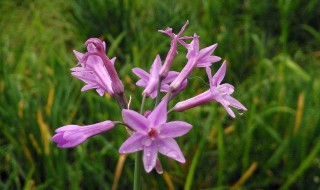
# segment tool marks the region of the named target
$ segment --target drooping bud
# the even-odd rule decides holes
[[[107,131],[113,128],[115,124],[111,121],[105,121],[98,123],[94,124],[85,126],[71,125],[67,125],[56,129],[56,134],[52,137],[52,141],[56,142],[59,148],[69,148],[77,146],[81,144],[87,140],[89,138],[96,135]]]

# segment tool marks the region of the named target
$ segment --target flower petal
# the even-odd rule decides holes
[[[145,81],[142,79],[141,79],[137,81],[136,84],[138,86],[142,87],[146,87],[147,85],[146,81]]]
[[[153,90],[150,95],[150,96],[152,99],[156,98],[157,94],[157,90]]]
[[[151,125],[156,126],[158,126],[165,123],[167,119],[167,101],[168,100],[164,99],[159,104],[152,112],[149,116],[148,119],[151,123]]]
[[[181,121],[173,121],[162,125],[161,128],[160,132],[160,136],[163,138],[173,138],[181,136],[189,132],[192,127],[192,125],[188,123]]]
[[[162,83],[169,83],[173,81],[179,74],[178,72],[174,71],[170,71],[165,79],[163,79]]]
[[[142,80],[147,81],[149,80],[150,76],[147,72],[140,68],[134,68],[133,67],[132,72],[142,79]]]
[[[197,67],[208,67],[212,65],[210,64],[217,62],[221,60],[221,58],[217,56],[208,56],[208,57],[201,59],[197,61]]]
[[[141,133],[137,132],[136,132],[127,139],[121,146],[119,150],[119,153],[130,153],[139,151],[143,149],[143,145],[141,143],[142,139],[145,138],[145,135]]]
[[[122,113],[123,119],[125,123],[129,125],[130,127],[136,131],[144,132],[144,133],[148,132],[149,128],[149,122],[145,117],[138,113],[132,110],[124,109],[123,108]]]
[[[207,57],[211,55],[216,48],[217,46],[217,44],[213,44],[213,45],[207,47],[200,50],[198,55],[198,59],[200,60]]]
[[[165,34],[171,37],[172,38],[174,38],[174,35],[172,31],[172,28],[169,27],[164,30],[158,30],[158,32]]]
[[[79,131],[67,131],[63,133],[63,138],[69,142],[75,141],[78,142],[78,139],[86,139],[89,137],[86,134],[82,133]]]
[[[112,64],[113,66],[116,60],[116,57],[114,57],[110,60]]]
[[[168,92],[170,88],[171,87],[167,84],[163,84],[163,82],[160,89],[161,92]]]
[[[82,133],[88,137],[90,137],[98,134],[103,133],[107,131],[112,129],[114,127],[114,123],[112,121],[108,120],[106,121],[105,121],[89,125],[81,127],[79,127],[79,129]]]
[[[75,131],[79,129],[79,126],[77,125],[67,125],[62,127],[61,127],[55,130],[56,133],[67,131]]]
[[[239,102],[239,101],[234,98],[230,96],[228,97],[228,101],[229,101],[231,106],[241,110],[246,110],[248,109]]]
[[[52,141],[56,143],[61,145],[66,143],[69,141],[66,141],[63,137],[63,133],[58,133],[54,135],[51,139]]]
[[[188,50],[188,52],[186,56],[188,60],[189,60],[196,57],[198,55],[199,51],[199,36],[198,36],[195,34],[194,33],[193,39],[190,44],[185,45],[188,47],[186,47]]]
[[[105,92],[106,91],[102,88],[98,87],[96,87],[96,92],[101,96],[103,96]]]
[[[159,139],[157,142],[158,151],[162,154],[167,156],[178,161],[178,162],[185,163],[185,159],[177,143],[174,139],[168,138],[166,139]]]
[[[209,80],[210,86],[210,90],[213,91],[213,89],[217,86],[212,79],[212,75],[211,68],[209,67],[204,68],[206,69],[206,72]]]
[[[73,50],[74,55],[75,55],[79,62],[81,60],[84,54],[79,52],[75,50]]]
[[[218,90],[220,94],[225,94],[229,95],[233,93],[234,91],[234,86],[230,84],[226,83],[224,84],[222,84],[217,87]]]
[[[94,75],[90,72],[72,72],[71,75],[87,83],[97,83],[95,75]]]
[[[71,71],[76,72],[89,72],[91,71],[86,68],[82,67],[74,67],[70,69]]]
[[[89,84],[84,86],[81,88],[81,91],[85,91],[95,88],[100,88],[98,87],[100,86],[96,85]]]
[[[157,157],[155,168],[158,174],[162,174],[163,173],[163,169],[160,161]]]
[[[67,143],[59,145],[61,144],[58,144],[59,149],[60,148],[71,148],[79,145],[86,141],[88,139],[85,136],[81,135],[79,136],[77,137],[79,138],[75,138],[75,135],[74,137],[73,135],[74,139],[71,141],[68,140],[70,139],[66,139],[69,141]]]
[[[150,72],[151,77],[153,77],[158,78],[159,72],[162,66],[161,60],[159,55],[157,55],[151,67]]]
[[[232,118],[235,118],[235,114],[234,113],[230,107],[223,104],[222,105],[228,113]]]
[[[157,158],[157,147],[155,143],[153,143],[149,146],[144,148],[143,159],[144,167],[147,173],[148,173],[155,167]]]
[[[178,36],[179,36],[185,31],[186,27],[189,23],[189,21],[188,19],[181,29],[177,35]]]
[[[212,80],[215,85],[219,85],[222,81],[225,76],[226,70],[226,62],[225,60],[219,69],[215,74],[212,79]]]

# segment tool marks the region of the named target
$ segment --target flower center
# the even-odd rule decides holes
[[[152,127],[148,133],[148,135],[150,138],[154,138],[158,135],[158,131],[155,129],[153,128]]]

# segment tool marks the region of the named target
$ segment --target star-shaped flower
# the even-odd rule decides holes
[[[125,123],[136,132],[128,138],[122,145],[119,150],[120,153],[131,153],[143,150],[143,161],[145,170],[149,173],[156,165],[157,156],[158,152],[169,157],[178,161],[179,162],[184,163],[185,159],[177,143],[173,138],[181,136],[187,133],[192,127],[191,125],[185,122],[181,121],[176,121],[166,122],[167,118],[167,102],[168,101],[164,100],[157,106],[147,118],[144,116],[134,111],[126,109],[122,110],[122,115]]]
[[[223,62],[222,66],[219,69],[213,77],[212,76],[210,67],[207,67],[206,70],[210,83],[210,89],[194,97],[184,101],[178,103],[174,106],[173,110],[178,111],[183,111],[200,105],[209,102],[213,100],[218,102],[226,109],[228,113],[231,117],[235,118],[235,115],[230,106],[238,109],[246,111],[247,110],[239,101],[232,97],[231,96],[231,95],[234,91],[234,87],[228,83],[222,84],[221,83],[225,75],[226,71],[226,62]]]
[[[159,73],[162,66],[161,60],[159,55],[157,55],[152,65],[150,70],[150,74],[143,70],[144,69],[137,68],[133,68],[132,70],[134,74],[135,74],[142,79],[137,81],[136,85],[138,86],[145,87],[145,89],[142,94],[154,98],[157,96],[157,87],[159,79]],[[162,80],[161,85],[160,91],[164,92],[168,92],[169,91],[169,87],[168,83],[172,82],[178,75],[178,72],[172,71],[170,71],[166,77]]]

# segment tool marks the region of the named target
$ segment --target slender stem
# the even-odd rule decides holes
[[[170,102],[170,100],[172,93],[172,91],[171,88],[167,94],[167,102]]]
[[[144,107],[146,99],[146,95],[143,95],[143,97],[140,109],[140,114],[143,114],[144,110]]]
[[[135,163],[134,178],[134,186],[133,190],[140,190],[141,188],[141,177],[142,161],[142,151],[140,151],[136,153],[135,159]]]
[[[134,129],[130,127],[130,126],[125,123],[121,121],[114,121],[112,122],[116,125],[119,124],[124,126],[129,129],[130,129],[131,133],[130,132],[130,136],[132,132],[133,134],[134,130]]]
[[[159,103],[160,99],[160,93],[161,85],[163,78],[162,79],[159,75],[159,78],[157,88],[157,95],[155,105],[156,107]]]
[[[135,156],[135,161],[134,178],[134,185],[133,189],[136,190],[140,190],[141,188],[141,178],[142,162],[142,151],[138,151]],[[143,114],[144,110],[145,100],[146,102],[146,97],[144,94],[142,101],[140,110],[140,114]]]
[[[170,113],[174,111],[174,108],[171,108],[168,112],[167,114],[169,115]]]

